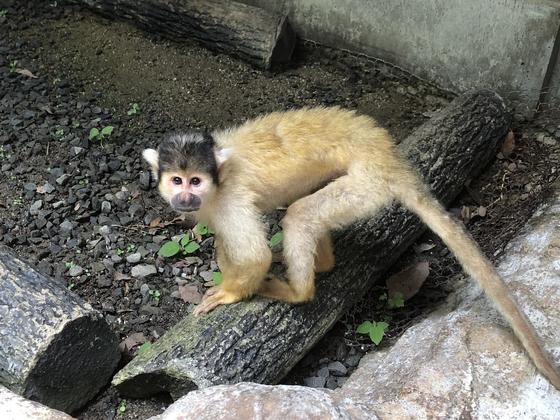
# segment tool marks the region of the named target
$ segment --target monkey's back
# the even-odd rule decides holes
[[[213,133],[218,146],[232,150],[231,164],[242,166],[243,179],[235,180],[238,184],[246,184],[252,191],[256,190],[275,205],[278,197],[282,197],[282,202],[289,202],[316,189],[330,180],[344,174],[354,165],[392,166],[396,156],[393,142],[386,130],[378,126],[375,120],[337,107],[316,107],[272,113],[249,121],[239,127]],[[270,190],[270,185],[279,185],[282,191]],[[364,161],[360,161],[360,156],[364,156]]]

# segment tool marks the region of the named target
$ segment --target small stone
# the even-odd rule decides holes
[[[324,377],[306,377],[308,378],[304,378],[304,384],[309,387],[316,388],[324,388],[326,382],[326,378]]]
[[[72,265],[69,270],[68,272],[69,276],[74,277],[80,276],[83,272],[84,271],[82,267],[78,265]]]
[[[144,190],[149,190],[150,186],[150,173],[146,171],[141,171],[139,174],[139,180],[138,180],[140,188]]]
[[[158,307],[153,306],[149,305],[144,305],[140,308],[140,312],[141,314],[150,315],[157,315],[161,314],[162,310]]]
[[[41,209],[43,205],[43,201],[41,200],[36,200],[30,207],[29,212],[31,215],[35,215],[39,214],[39,210]]]
[[[334,361],[336,362],[329,363],[328,366],[328,370],[335,376],[345,376],[347,373],[347,368],[339,361]]]
[[[62,233],[66,234],[70,234],[73,229],[73,224],[68,220],[64,220],[60,225],[60,229]]]
[[[102,276],[97,279],[97,285],[100,287],[108,287],[112,286],[112,280],[111,276]]]
[[[131,276],[134,277],[139,278],[143,278],[157,273],[157,269],[156,269],[155,265],[149,265],[145,264],[141,265],[137,265],[131,268]]]
[[[213,272],[209,271],[203,271],[199,272],[199,274],[205,281],[209,281],[213,279]]]
[[[109,214],[111,211],[111,203],[108,201],[103,201],[101,204],[101,212],[105,214]]]
[[[84,152],[85,149],[81,147],[75,146],[73,147],[72,148],[72,153],[75,155],[73,156],[77,156]]]
[[[30,182],[25,184],[24,185],[24,190],[32,192],[35,192],[37,187],[35,183]]]
[[[326,382],[326,383],[325,387],[332,390],[338,388],[337,378],[335,377],[329,377]]]
[[[62,174],[62,175],[57,178],[56,178],[55,182],[59,185],[65,185],[70,177],[68,174]]]
[[[142,255],[138,252],[131,254],[126,257],[127,262],[131,264],[135,264],[141,261]]]
[[[329,369],[326,367],[324,367],[318,370],[320,371],[317,372],[317,376],[327,378],[329,375]]]
[[[152,239],[153,243],[158,244],[162,243],[163,241],[167,239],[167,237],[163,235],[154,235]]]
[[[186,264],[187,265],[201,265],[203,264],[203,260],[199,257],[193,256],[189,257],[185,257],[183,260]]]
[[[357,367],[362,357],[362,355],[360,354],[356,354],[354,355],[348,356],[345,361],[345,365],[349,367]]]
[[[117,264],[123,261],[122,257],[116,254],[112,254],[111,257],[110,256],[112,262],[116,264]]]
[[[107,225],[106,225],[99,227],[99,233],[103,236],[105,237],[112,233],[111,232],[111,227]]]

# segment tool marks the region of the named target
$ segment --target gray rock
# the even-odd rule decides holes
[[[110,276],[99,276],[96,282],[99,287],[108,287],[112,286],[112,277]]]
[[[135,264],[139,262],[142,259],[142,255],[138,252],[131,254],[126,257],[127,262],[131,264]]]
[[[347,369],[340,361],[336,361],[328,364],[328,369],[333,375],[338,376],[345,376],[347,373]]]
[[[161,308],[150,305],[143,305],[142,307],[141,305],[140,312],[141,314],[150,315],[158,315],[162,313],[162,309]]]
[[[108,201],[103,201],[101,204],[101,212],[105,214],[109,214],[111,211],[111,203]]]
[[[72,232],[73,228],[73,223],[68,220],[64,220],[60,225],[60,230],[62,234],[68,235]]]
[[[69,276],[74,277],[81,276],[79,275],[83,274],[84,270],[81,266],[77,265],[73,265],[69,268],[68,272]]]
[[[141,285],[140,289],[140,293],[144,296],[148,295],[148,294],[150,290],[150,286],[146,283],[145,283]]]
[[[30,206],[29,213],[32,215],[37,215],[39,214],[39,210],[41,209],[43,205],[43,201],[41,200],[37,200]]]
[[[66,174],[62,174],[62,175],[57,178],[56,178],[55,182],[59,185],[64,186],[67,182],[70,177],[70,175]]]
[[[318,370],[316,375],[320,377],[326,378],[328,377],[330,373],[328,368],[327,367],[323,367]]]
[[[110,226],[106,225],[99,227],[99,232],[103,237],[108,236],[111,232],[112,230]]]
[[[362,354],[354,354],[356,355],[351,355],[346,358],[345,361],[346,366],[351,367],[357,367],[360,361],[363,356]]]
[[[211,281],[213,278],[213,272],[211,271],[202,271],[198,273],[205,281]]]
[[[310,377],[304,378],[304,384],[309,387],[314,388],[324,388],[326,383],[326,377],[315,376],[314,377]]]

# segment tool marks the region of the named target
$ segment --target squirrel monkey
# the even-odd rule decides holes
[[[162,141],[157,150],[147,149],[142,153],[157,180],[159,192],[175,211],[192,213],[195,219],[214,227],[218,263],[223,275],[223,283],[208,290],[203,300],[194,311],[195,315],[209,312],[218,305],[232,303],[256,295],[293,303],[305,302],[313,298],[315,272],[330,270],[335,265],[329,231],[348,225],[360,218],[371,216],[395,200],[413,212],[446,243],[468,274],[476,279],[510,324],[537,367],[556,388],[560,389],[560,375],[541,347],[535,332],[496,271],[464,228],[450,216],[428,190],[411,167],[398,153],[391,136],[372,119],[338,107],[328,108],[321,107],[271,113],[234,128],[208,133],[193,131],[171,135]],[[271,257],[262,214],[283,205],[289,205],[282,223],[284,234],[283,255],[287,270],[287,281],[275,277],[267,278]]]

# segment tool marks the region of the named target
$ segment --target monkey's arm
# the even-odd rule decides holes
[[[216,234],[214,242],[217,254],[217,261],[223,277],[222,283],[208,290],[203,300],[194,310],[192,314],[197,315],[208,312],[222,304],[234,303],[251,296],[259,289],[269,269],[272,259],[272,254],[267,242],[264,226],[260,220],[260,213],[251,205],[244,206],[229,206],[228,210],[223,213],[221,218],[213,223]]]

